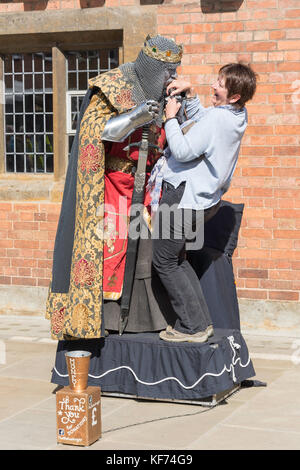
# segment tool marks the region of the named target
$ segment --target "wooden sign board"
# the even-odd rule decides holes
[[[101,402],[100,387],[91,386],[80,392],[72,390],[70,387],[65,387],[56,393],[57,438],[57,442],[71,445],[88,446],[93,443],[101,437]]]

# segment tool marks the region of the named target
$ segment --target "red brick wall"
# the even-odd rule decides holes
[[[60,204],[51,203],[15,202],[0,202],[0,284],[5,285],[14,285],[48,287],[51,275],[53,248],[59,214],[60,208]]]
[[[239,298],[291,301],[299,301],[300,271],[300,158],[299,133],[300,127],[300,0],[221,0],[213,2],[206,0],[164,0],[162,4],[152,7],[157,9],[157,33],[171,37],[184,44],[184,55],[181,73],[192,81],[205,105],[209,104],[210,86],[220,66],[232,61],[243,60],[252,64],[259,75],[259,85],[255,98],[248,107],[249,115],[249,125],[244,138],[239,161],[230,190],[225,199],[246,204],[238,246],[234,258],[235,272]],[[59,206],[54,204],[1,204],[1,216],[4,222],[1,226],[0,257],[0,282],[28,285],[45,286],[50,275],[51,256]],[[145,8],[139,0],[94,0],[90,5],[107,7],[130,6]],[[48,0],[47,9],[70,8],[79,8],[83,0]],[[26,4],[20,3],[0,4],[0,11],[23,10]]]
[[[218,12],[203,14],[199,5],[203,2],[173,0],[158,7],[158,33],[173,37],[184,44],[184,59],[181,73],[192,81],[203,101],[209,105],[210,85],[220,66],[232,61],[242,60],[250,63],[259,75],[259,86],[254,100],[248,105],[249,125],[244,138],[239,160],[230,191],[225,195],[228,200],[245,203],[245,208],[238,248],[235,253],[234,264],[239,298],[299,301],[300,276],[300,137],[300,5],[298,0],[246,0],[236,12]],[[217,4],[226,8],[225,2],[210,2],[212,7]],[[242,2],[227,2],[227,7],[231,4]]]

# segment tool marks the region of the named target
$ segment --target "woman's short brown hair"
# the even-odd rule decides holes
[[[228,98],[238,93],[241,97],[235,104],[240,107],[243,107],[248,100],[252,99],[256,90],[257,74],[253,71],[251,67],[245,64],[241,63],[231,63],[222,67],[219,71],[219,75],[224,78],[225,82],[225,87],[228,92]]]

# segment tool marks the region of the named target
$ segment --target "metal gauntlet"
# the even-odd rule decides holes
[[[131,111],[127,113],[121,114],[115,117],[108,120],[105,126],[104,130],[102,134],[102,140],[105,140],[115,142],[122,142],[134,131],[138,128],[144,125],[149,123],[157,118],[159,110],[158,103],[152,100],[148,100],[135,108]]]

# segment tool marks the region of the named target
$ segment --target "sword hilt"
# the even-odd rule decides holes
[[[131,147],[137,147],[140,149],[143,147],[147,148],[151,148],[155,149],[155,150],[160,153],[164,153],[163,152],[159,146],[151,143],[149,141],[149,133],[150,129],[149,125],[144,125],[142,129],[142,132],[141,141],[128,144],[127,146],[123,148],[124,151],[128,151]]]
[[[142,142],[143,140],[148,142],[149,138],[149,125],[144,125],[142,129]]]
[[[131,147],[136,147],[140,148],[142,144],[142,141],[138,142],[132,143],[123,148],[124,151],[128,151]],[[148,143],[148,147],[152,148],[156,150],[157,150],[157,152],[162,154],[163,152],[159,146],[154,144]]]

